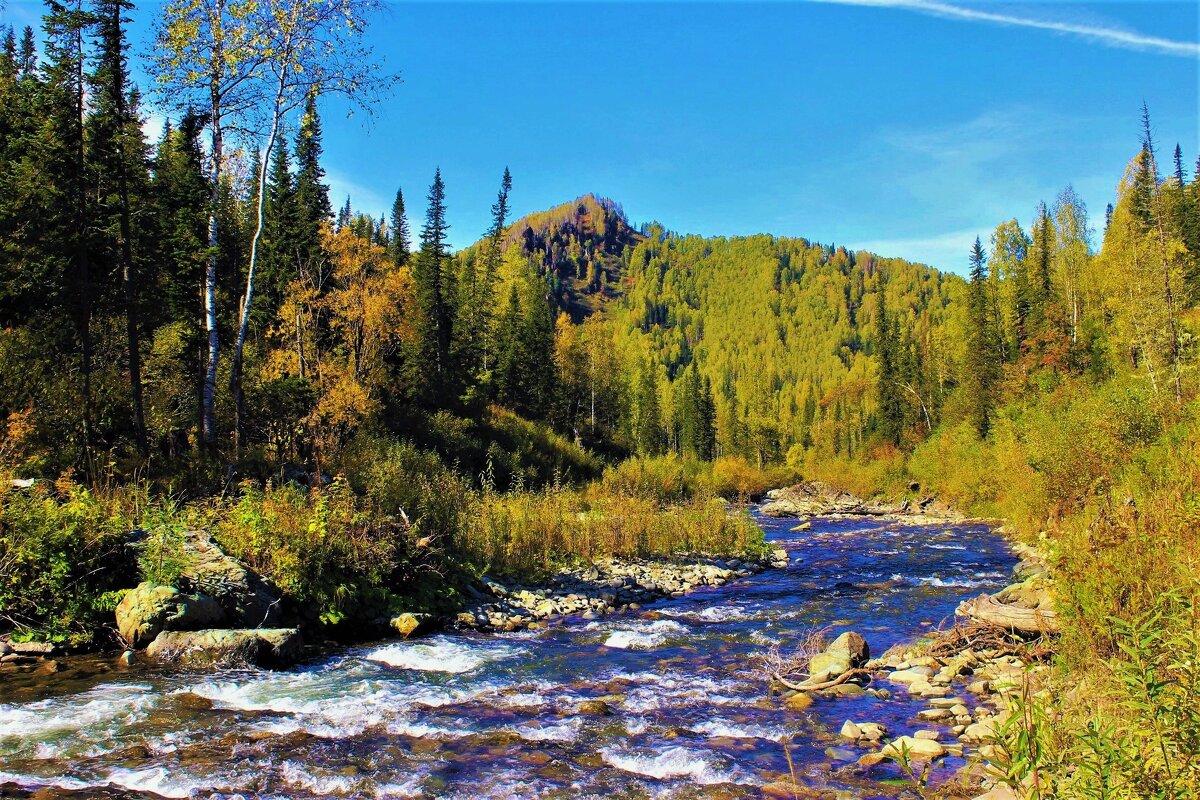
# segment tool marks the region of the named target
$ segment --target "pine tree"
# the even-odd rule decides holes
[[[1177,182],[1180,187],[1186,185],[1181,148],[1179,143],[1177,143],[1174,152],[1174,157],[1175,175]]]
[[[636,400],[635,412],[634,441],[638,454],[644,457],[658,455],[663,452],[664,447],[657,381],[652,363],[644,362],[638,374],[635,396]]]
[[[408,262],[411,252],[411,239],[402,189],[398,188],[391,212],[391,234],[389,249],[393,264],[398,267],[404,265]]]
[[[31,26],[26,26],[23,31],[18,58],[18,66],[21,77],[34,76],[38,66],[38,59],[34,31]]]
[[[333,213],[328,194],[328,186],[323,183],[325,174],[320,162],[323,154],[321,125],[316,106],[315,96],[310,94],[306,101],[294,151],[296,163],[295,190],[296,218],[296,229],[293,249],[299,262],[309,269],[324,263],[325,259],[321,244],[321,230],[331,220]]]
[[[444,184],[438,168],[428,195],[426,221],[421,233],[421,244],[413,272],[413,276],[420,317],[418,328],[419,354],[423,384],[421,388],[428,402],[435,406],[444,405],[449,399],[447,392],[453,372],[450,355],[453,332],[455,286],[446,243],[448,228],[446,217]]]
[[[256,310],[256,316],[264,321],[273,318],[281,302],[288,283],[298,275],[295,246],[298,224],[298,212],[287,141],[281,137],[273,149],[270,172],[266,188],[264,207],[264,232],[259,283],[261,301]]]
[[[967,392],[972,421],[979,436],[984,439],[989,433],[995,401],[994,392],[999,373],[994,322],[992,318],[986,255],[977,236],[970,255],[970,280],[968,300],[969,341],[967,359]]]
[[[137,291],[140,281],[133,251],[131,184],[136,180],[143,194],[145,144],[142,138],[135,100],[127,96],[128,73],[126,59],[125,12],[133,6],[126,0],[97,0],[95,14],[99,35],[98,67],[90,80],[95,98],[95,110],[91,120],[93,160],[97,162],[102,208],[114,210],[115,224],[107,224],[108,236],[115,240],[113,248],[123,289],[126,321],[127,354],[135,443],[144,457],[149,455],[145,420],[140,349],[140,312]]]
[[[876,310],[876,354],[878,365],[877,392],[879,431],[884,440],[899,444],[904,426],[904,417],[900,386],[898,325],[894,319],[889,318],[886,308],[886,288],[881,284],[876,290],[877,303]]]
[[[47,2],[49,11],[44,20],[47,37],[47,76],[53,161],[46,165],[62,199],[61,226],[55,235],[64,251],[69,253],[75,272],[74,292],[75,324],[80,347],[83,441],[86,447],[92,443],[95,412],[92,393],[93,341],[91,326],[93,310],[93,289],[90,236],[92,230],[87,192],[84,126],[86,89],[84,39],[94,23],[92,16],[83,10],[80,3],[71,8],[57,0]]]

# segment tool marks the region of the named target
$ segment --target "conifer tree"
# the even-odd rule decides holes
[[[999,372],[999,364],[996,354],[994,322],[991,317],[986,255],[977,236],[970,255],[970,280],[968,300],[968,312],[967,393],[972,422],[980,438],[986,438],[989,432],[995,402],[994,391]]]
[[[644,457],[658,455],[663,452],[662,420],[659,402],[658,385],[653,366],[649,361],[643,363],[637,377],[635,396],[636,400],[635,407],[634,441],[638,454]]]
[[[26,26],[23,30],[18,56],[18,67],[21,77],[33,76],[37,71],[38,61],[34,30],[31,26]]]
[[[886,288],[881,283],[876,290],[876,353],[878,366],[877,393],[879,428],[880,434],[884,440],[899,444],[904,426],[904,418],[899,376],[899,347],[897,323],[889,317],[886,308]]]
[[[446,246],[448,227],[445,215],[445,188],[439,168],[429,191],[426,221],[421,233],[421,245],[416,259],[413,276],[420,317],[418,326],[419,354],[423,394],[431,405],[444,405],[448,398],[446,394],[453,371],[450,356],[453,330],[455,286]]]
[[[333,213],[328,194],[328,186],[323,182],[325,173],[321,163],[323,153],[322,132],[314,94],[310,94],[306,100],[294,151],[296,163],[295,189],[296,223],[294,250],[299,261],[309,269],[324,262],[321,232],[323,226],[331,220]]]
[[[125,12],[133,6],[126,0],[98,0],[95,10],[99,39],[96,70],[91,79],[91,86],[95,99],[95,109],[90,121],[93,158],[96,164],[102,208],[109,209],[116,223],[106,225],[109,238],[115,240],[113,248],[123,289],[126,321],[127,356],[135,443],[143,456],[149,455],[145,420],[140,348],[140,313],[137,289],[141,281],[133,251],[131,184],[137,182],[143,193],[145,151],[136,106],[136,99],[128,97],[128,73],[126,59]]]
[[[46,52],[52,149],[52,161],[47,166],[63,201],[60,208],[65,212],[59,221],[60,226],[54,235],[73,263],[75,276],[73,288],[77,337],[79,338],[83,436],[85,446],[92,442],[94,417],[92,388],[93,342],[91,327],[93,308],[93,294],[90,234],[92,230],[85,178],[86,170],[84,127],[85,123],[85,37],[94,23],[92,16],[84,10],[79,0],[71,7],[58,0],[49,0],[44,21],[47,38]]]
[[[402,189],[398,187],[391,213],[391,235],[389,245],[389,251],[394,265],[398,267],[404,265],[408,262],[411,252],[411,238]]]

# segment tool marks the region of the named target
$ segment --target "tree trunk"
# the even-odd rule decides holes
[[[212,76],[210,114],[212,162],[210,173],[211,191],[208,226],[208,252],[206,260],[204,287],[203,312],[208,341],[206,366],[203,381],[202,402],[202,444],[211,454],[216,452],[216,421],[215,416],[216,380],[219,352],[219,338],[216,293],[218,263],[220,186],[223,151],[220,73],[215,70]],[[220,44],[213,63],[220,63]]]

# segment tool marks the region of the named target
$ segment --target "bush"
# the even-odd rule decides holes
[[[65,479],[53,488],[41,482],[29,490],[11,489],[8,475],[0,473],[0,629],[7,629],[15,635],[81,643],[91,639],[109,611],[105,594],[127,586],[133,579],[133,563],[126,555],[125,536],[132,527],[130,520],[138,499],[130,492],[104,498]]]
[[[346,619],[368,618],[384,612],[388,599],[386,592],[387,581],[399,566],[408,538],[402,525],[391,519],[364,511],[348,483],[340,477],[327,487],[305,489],[292,485],[260,489],[251,484],[243,485],[240,500],[218,515],[217,539],[226,551],[266,577],[297,607],[324,624],[334,625]]]

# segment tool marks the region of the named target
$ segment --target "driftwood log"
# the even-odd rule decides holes
[[[1037,635],[1044,634],[1057,634],[1062,631],[1056,611],[1026,608],[1001,602],[991,595],[983,594],[960,604],[957,609],[957,615],[968,617],[1012,632]]]
[[[789,680],[778,673],[774,673],[773,677],[783,686],[792,690],[805,692],[818,691],[831,688],[844,683],[854,678],[871,675],[869,670],[858,668],[853,668],[827,681],[813,683],[808,680],[798,683]]]

